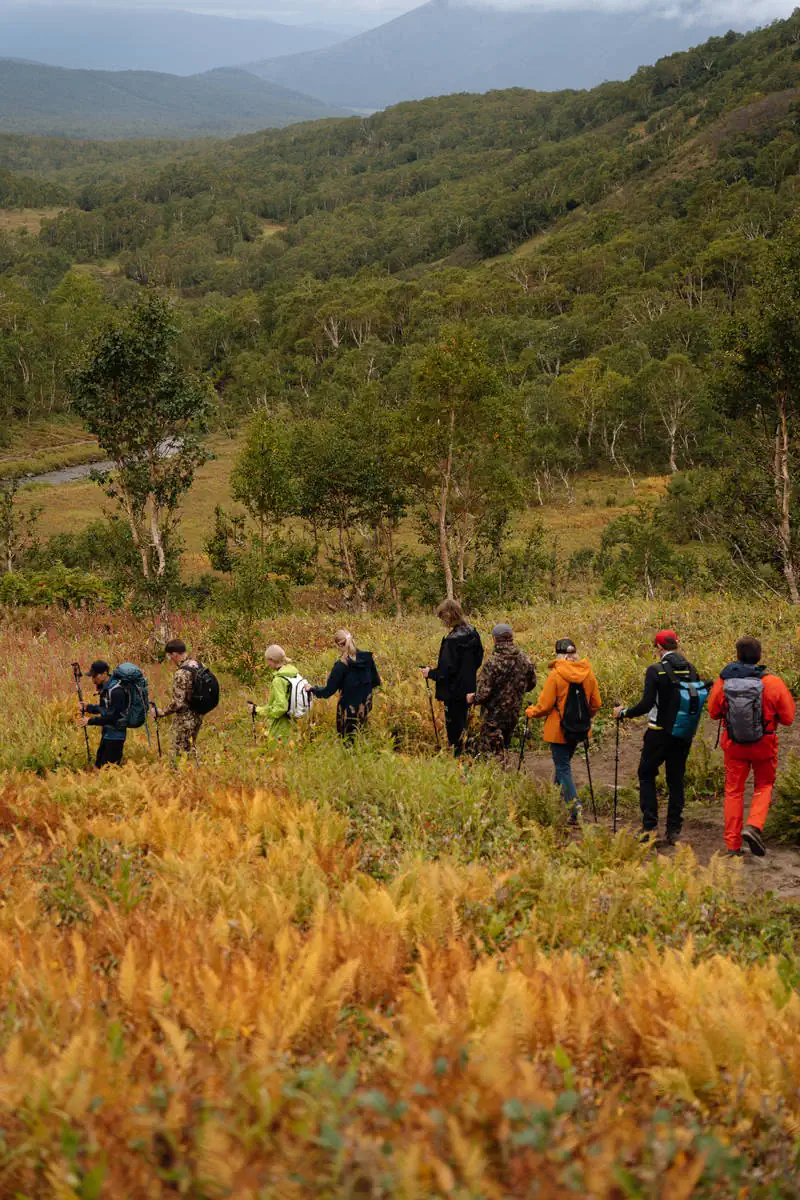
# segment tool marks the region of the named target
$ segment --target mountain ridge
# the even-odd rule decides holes
[[[347,114],[311,97],[260,78],[240,68],[224,67],[187,77],[152,71],[95,71],[1,58],[0,63],[0,131],[76,137],[119,138],[154,136],[223,136]]]
[[[97,70],[147,70],[189,76],[222,66],[237,66],[259,46],[259,54],[269,58],[331,46],[348,35],[318,26],[295,26],[262,18],[235,18],[170,9],[137,10],[50,4],[0,6],[0,44],[6,56],[67,68]]]
[[[416,9],[336,45],[298,54],[243,63],[244,68],[275,83],[307,90],[313,81],[313,94],[328,102],[359,110],[380,109],[399,102],[461,92],[482,92],[518,86],[544,92],[587,88],[611,79],[628,78],[641,65],[728,31],[725,23],[688,24],[680,19],[642,13],[579,10],[549,11],[538,9],[500,10],[484,5],[431,0]]]

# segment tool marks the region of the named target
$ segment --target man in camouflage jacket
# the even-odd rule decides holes
[[[188,656],[185,644],[179,639],[174,639],[166,644],[165,651],[167,656],[176,668],[173,681],[173,692],[172,701],[166,709],[156,711],[159,719],[172,715],[171,736],[171,759],[174,764],[179,755],[186,755],[196,760],[196,740],[203,722],[203,716],[193,711],[190,706],[192,692],[193,672],[201,667],[199,661]]]
[[[481,706],[483,714],[479,737],[480,753],[485,756],[492,755],[503,760],[518,723],[523,697],[536,686],[536,674],[533,662],[514,644],[512,627],[499,623],[493,629],[494,651],[482,669],[475,693],[467,697],[470,703]]]

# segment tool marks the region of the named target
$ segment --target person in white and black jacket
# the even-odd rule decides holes
[[[649,838],[657,831],[659,821],[656,780],[660,766],[664,765],[669,796],[666,826],[667,845],[674,845],[680,836],[685,798],[685,773],[692,742],[672,735],[680,700],[676,679],[699,679],[696,670],[679,651],[677,635],[671,630],[662,630],[655,636],[654,643],[661,656],[658,661],[647,668],[642,697],[638,703],[629,707],[619,705],[613,710],[617,720],[649,715],[648,727],[645,733],[638,772],[642,818],[642,836]]]

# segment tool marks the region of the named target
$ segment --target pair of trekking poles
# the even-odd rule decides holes
[[[78,700],[83,712],[84,702],[80,681],[84,674],[78,661],[76,661],[71,664]],[[158,722],[157,708],[155,702],[151,701],[150,706],[153,712],[153,716],[155,727],[158,752],[158,757],[162,758],[162,752]],[[87,764],[91,769],[92,763],[91,749],[88,734],[88,728],[85,726],[83,727],[87,757]]]
[[[620,722],[616,720],[615,753],[614,794],[613,807],[613,832],[616,833],[617,823],[618,797],[619,743],[619,730]],[[594,820],[597,824],[597,811],[590,764],[588,737],[584,742],[587,773]],[[426,676],[425,682],[437,749],[441,750],[441,744],[429,680]],[[525,750],[530,731],[530,719],[526,717],[517,767],[517,774],[521,771],[524,759]]]
[[[592,806],[593,816],[595,823],[598,821],[589,754],[589,740],[587,736],[583,741],[588,781]],[[521,770],[524,758],[526,743],[528,739],[530,731],[530,718],[526,718],[525,728],[523,732],[517,769],[518,774]]]
[[[612,831],[616,834],[617,826],[618,796],[619,756],[620,732],[620,720],[615,720],[615,758],[613,804],[613,822]],[[589,742],[587,737],[584,742],[587,772],[594,819],[597,824],[597,813],[591,773],[589,753]],[[526,718],[517,770],[519,773],[523,762],[526,742],[529,734],[530,720]]]

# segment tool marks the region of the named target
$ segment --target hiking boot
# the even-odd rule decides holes
[[[744,829],[742,833],[742,838],[748,845],[753,855],[761,857],[766,856],[766,847],[761,834],[760,830],[753,826],[748,824]]]
[[[728,858],[740,858],[744,857],[744,851],[741,849],[725,849],[723,852],[723,857]]]
[[[568,820],[568,826],[575,827],[579,825],[582,817],[582,806],[580,802],[575,802],[570,811],[570,814]]]
[[[657,830],[648,830],[642,829],[639,834],[638,837],[639,842],[643,844],[655,844],[657,837]]]
[[[667,830],[665,840],[667,846],[673,847],[677,845],[680,839],[680,832]]]

